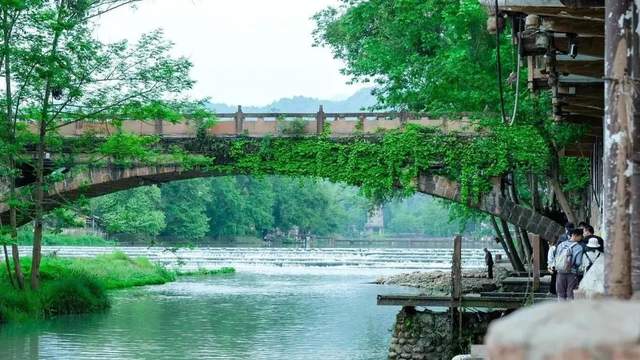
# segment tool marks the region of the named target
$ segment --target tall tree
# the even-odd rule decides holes
[[[12,25],[20,33],[14,50],[10,52],[13,84],[17,90],[12,100],[14,122],[30,120],[35,121],[37,137],[34,165],[36,178],[34,186],[33,206],[34,212],[34,238],[32,258],[31,287],[35,289],[39,287],[42,236],[43,232],[44,198],[48,177],[45,167],[45,161],[55,149],[52,141],[57,130],[64,126],[80,121],[106,121],[110,119],[121,119],[131,114],[132,107],[146,109],[145,105],[175,95],[193,86],[188,74],[191,63],[183,58],[172,58],[169,54],[172,44],[164,40],[160,31],[145,35],[134,46],[124,42],[105,44],[97,40],[93,32],[95,19],[111,10],[137,2],[136,0],[96,0],[86,1],[64,0],[17,1],[24,6],[23,15]]]
[[[504,176],[504,195],[539,212],[546,209],[533,206],[533,199],[540,201],[540,186],[555,190],[555,196],[548,197],[555,205],[559,198],[566,214],[571,217],[574,212],[565,190],[568,180],[578,175],[566,168],[553,171],[554,160],[559,151],[576,141],[581,133],[575,126],[555,124],[551,119],[546,95],[527,96],[525,70],[517,68],[517,55],[507,30],[497,37],[486,32],[487,15],[477,0],[403,0],[341,0],[338,7],[329,7],[315,15],[316,27],[314,35],[316,45],[329,47],[337,58],[345,62],[343,73],[360,82],[374,82],[380,107],[429,112],[433,115],[464,113],[486,130],[492,133],[498,141],[489,139],[476,141],[466,155],[458,159],[462,168],[459,174],[448,174],[463,184],[470,179],[484,178],[487,182],[489,176]],[[498,173],[480,173],[477,166],[489,158],[485,153],[502,154],[497,163],[503,165]],[[535,182],[536,189],[528,188],[532,182],[517,180],[531,175],[548,180],[544,183]],[[518,109],[508,101],[503,107],[500,100],[503,92],[507,99],[518,98]],[[518,230],[519,236],[513,238],[529,249],[528,239]],[[496,78],[511,81],[496,83]],[[509,86],[517,83],[519,73],[520,86]],[[502,55],[499,62],[497,55],[498,49]],[[520,199],[523,194],[530,197]]]
[[[202,239],[208,233],[209,227],[209,218],[206,212],[208,203],[211,201],[211,189],[207,186],[209,182],[204,179],[182,181],[163,185],[161,189],[162,193],[162,205],[163,211],[166,217],[166,227],[162,234],[168,236],[181,240],[187,240],[189,241]]]
[[[156,186],[149,186],[111,194],[96,199],[92,202],[93,214],[98,217],[101,223],[107,232],[114,234],[119,233],[130,234],[143,237],[153,237],[157,235],[166,227],[165,216],[162,210],[161,199],[161,190]]]

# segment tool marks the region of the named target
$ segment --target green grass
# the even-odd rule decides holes
[[[91,259],[66,259],[69,269],[84,272],[99,279],[108,290],[113,289],[119,289],[147,285],[163,284],[169,282],[174,281],[176,277],[175,273],[170,271],[159,265],[152,263],[146,258],[130,258],[125,254],[121,252],[116,252],[106,255],[100,255]]]
[[[232,267],[221,267],[223,268],[209,270],[201,268],[197,270],[193,271],[178,271],[177,274],[179,276],[209,276],[222,275],[233,274],[237,271]]]
[[[176,274],[143,258],[132,259],[120,252],[107,255],[102,255],[92,259],[67,259],[52,257],[43,258],[41,266],[41,288],[37,291],[26,290],[20,291],[12,288],[5,273],[0,276],[0,322],[19,321],[29,319],[43,319],[61,315],[97,312],[109,308],[109,300],[107,290],[154,284],[161,284],[175,280]],[[31,258],[23,258],[22,263],[26,277],[30,272]]]
[[[107,240],[99,236],[91,235],[71,235],[52,233],[45,233],[43,236],[43,245],[48,246],[113,246],[117,244],[113,241]],[[33,242],[33,232],[24,230],[18,233],[18,245],[31,245]]]

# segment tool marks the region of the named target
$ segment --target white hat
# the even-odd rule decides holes
[[[600,248],[600,245],[598,239],[599,238],[593,237],[589,239],[587,244],[586,246],[590,248]]]

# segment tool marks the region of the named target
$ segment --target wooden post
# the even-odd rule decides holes
[[[316,115],[317,135],[321,135],[323,133],[326,116],[323,109],[323,105],[319,105],[319,110]]]
[[[242,108],[239,104],[238,108],[236,113],[234,117],[235,127],[235,131],[236,135],[241,135],[243,132],[243,125],[245,117],[243,113]]]
[[[451,289],[451,299],[452,303],[451,310],[451,334],[454,342],[459,342],[460,338],[462,323],[461,311],[458,306],[453,306],[453,304],[459,304],[462,296],[462,280],[461,257],[461,248],[462,238],[460,235],[456,235],[454,239],[454,246],[452,260],[451,280],[452,284]]]
[[[604,128],[604,187],[603,191],[604,215],[603,221],[606,250],[605,255],[605,293],[616,298],[630,298],[634,290],[640,292],[640,257],[639,230],[636,226],[640,224],[636,218],[639,210],[631,205],[639,200],[631,198],[637,189],[632,190],[633,185],[638,186],[638,158],[633,152],[638,150],[638,134],[637,129],[640,124],[636,111],[640,105],[638,96],[637,83],[640,74],[637,26],[638,20],[638,9],[633,0],[606,0],[605,5],[605,105]],[[632,267],[634,278],[632,282]]]
[[[541,252],[541,245],[540,236],[536,234],[531,234],[530,238],[532,242],[533,252],[532,260],[533,264],[533,291],[535,292],[540,289],[540,274]]]
[[[460,300],[462,293],[462,281],[461,258],[461,246],[462,238],[459,234],[454,239],[454,248],[452,260],[452,272],[451,270],[452,287],[451,292],[452,300]]]

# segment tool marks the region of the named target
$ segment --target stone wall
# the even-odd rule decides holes
[[[452,323],[452,316],[450,311],[442,312],[436,312],[428,310],[418,311],[411,307],[405,307],[397,315],[388,355],[388,360],[401,360],[405,359],[420,360],[450,360],[454,355],[468,352],[470,344],[479,344],[483,343],[484,336],[491,321],[502,316],[502,312],[463,312],[461,318],[462,326],[460,327],[456,316],[455,328]]]
[[[633,360],[640,359],[640,302],[632,301],[600,300],[580,300],[571,302],[548,302],[524,308],[492,324],[487,335],[486,342],[489,358],[493,360]]]

